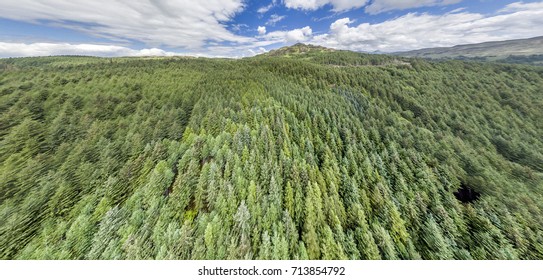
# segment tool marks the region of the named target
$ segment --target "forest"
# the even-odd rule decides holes
[[[328,50],[316,47],[294,46],[277,52],[241,59],[174,57],[146,58],[48,57],[0,59],[0,259],[356,259],[543,259],[543,66],[454,60],[438,61]]]

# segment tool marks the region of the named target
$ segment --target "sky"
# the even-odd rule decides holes
[[[372,53],[386,53],[418,49],[543,36],[543,1],[471,0],[268,0],[259,1],[237,0],[79,0],[0,0],[0,57],[48,56],[55,55],[130,56],[169,56],[180,55],[222,57],[240,57],[251,56],[284,46],[300,43],[320,45],[326,47]]]

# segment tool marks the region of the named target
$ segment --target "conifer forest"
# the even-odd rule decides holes
[[[455,60],[439,61],[357,53],[298,45],[253,57],[238,59],[177,57],[107,58],[77,56],[0,59],[0,259],[220,259],[328,260],[393,259],[543,259],[543,66]]]

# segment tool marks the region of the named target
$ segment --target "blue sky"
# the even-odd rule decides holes
[[[236,0],[143,0],[139,1],[119,0],[96,0],[92,1],[72,0],[1,0],[0,8],[0,57],[31,56],[71,54],[107,56],[188,55],[240,57],[249,56],[299,42],[322,45],[332,48],[381,53],[491,41],[525,38],[543,35],[543,1],[469,0],[272,0],[258,1]]]

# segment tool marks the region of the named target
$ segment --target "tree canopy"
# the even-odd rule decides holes
[[[120,58],[64,57],[0,59],[0,258],[9,259],[543,259],[543,67],[459,61],[433,62],[387,56],[321,51],[240,59],[174,58]],[[463,203],[453,194],[463,187],[479,193],[476,200]]]

